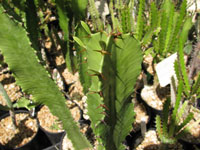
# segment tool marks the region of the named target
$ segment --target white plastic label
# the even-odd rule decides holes
[[[156,71],[159,81],[161,87],[165,87],[167,85],[171,83],[171,78],[173,75],[176,80],[176,76],[174,68],[174,63],[177,58],[177,53],[174,54],[165,59],[159,63],[157,65],[155,69],[156,69]]]

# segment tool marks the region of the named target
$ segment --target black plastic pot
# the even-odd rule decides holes
[[[55,145],[60,142],[62,137],[65,132],[66,131],[57,132],[53,132],[49,131],[42,126],[40,122],[40,121],[39,122],[39,127],[41,131],[45,133],[46,136],[51,143],[51,146]],[[40,110],[41,110],[44,105],[38,105],[36,109],[37,114],[36,114],[38,118],[38,114]],[[41,120],[39,119],[38,120]]]
[[[180,142],[185,144],[186,145],[195,145],[200,148],[200,143],[198,142],[191,142],[186,139],[184,139],[184,136],[181,140],[180,138]]]
[[[193,123],[196,123],[194,124],[198,123],[198,126],[194,126],[190,129],[193,131],[189,131],[184,134],[186,135],[182,137],[180,141],[182,141],[184,143],[197,146],[198,147],[200,147],[200,140],[199,133],[200,135],[199,130],[199,123],[197,122],[200,116],[199,117],[200,109],[198,107],[190,106],[190,111],[188,111],[193,113]],[[193,124],[189,122],[188,124]]]
[[[52,144],[51,142],[44,132],[39,128],[38,139],[37,137],[38,144],[40,147],[40,149],[38,150],[44,149],[53,145]]]
[[[54,145],[60,142],[62,138],[62,137],[65,133],[65,131],[59,132],[51,132],[44,129],[44,128],[40,126],[40,128],[46,135],[50,141],[52,145]]]
[[[60,150],[60,143],[58,143],[56,144],[51,146],[44,149],[41,150]]]
[[[183,146],[183,150],[197,150],[194,148],[194,144],[186,142],[182,140],[178,140]],[[198,146],[197,144],[196,146]]]
[[[7,111],[6,111],[0,110],[0,116],[4,115],[5,114],[9,112]]]
[[[39,123],[38,125],[38,129],[36,134],[31,141],[30,141],[24,145],[17,148],[9,148],[2,145],[0,145],[0,149],[3,150],[37,150],[41,149],[40,144],[38,142],[39,140],[38,139],[40,134],[38,133],[40,132],[39,127]],[[24,110],[19,110],[15,111],[16,114],[23,113],[28,113],[29,115],[29,112]],[[5,113],[7,114],[2,115],[0,118],[1,119],[3,119],[9,116],[9,113]],[[37,122],[38,124],[38,121]]]
[[[63,135],[61,139],[61,142],[59,143],[60,145],[60,150],[63,150],[63,141],[65,137],[66,133],[64,134]]]

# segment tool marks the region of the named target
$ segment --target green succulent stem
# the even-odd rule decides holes
[[[3,99],[6,103],[6,105],[7,105],[9,109],[13,109],[13,106],[11,101],[8,95],[7,94],[7,93],[4,88],[2,84],[0,82],[0,94],[2,95]]]
[[[82,23],[82,32],[87,32],[90,36],[85,36],[80,38],[74,37],[75,42],[84,50],[85,63],[87,63],[86,70],[81,70],[83,75],[84,71],[86,71],[91,77],[91,83],[86,85],[89,85],[87,95],[87,106],[88,114],[90,118],[91,122],[91,126],[95,134],[101,148],[103,147],[107,150],[115,149],[118,150],[123,150],[124,146],[122,143],[127,135],[130,131],[132,127],[132,123],[134,122],[134,108],[130,98],[129,97],[134,90],[133,84],[135,85],[137,77],[140,73],[142,58],[142,54],[140,44],[132,35],[128,34],[123,34],[117,37],[111,34],[104,32],[99,32],[91,34],[86,24]],[[83,85],[86,84],[82,82]]]
[[[14,110],[13,105],[10,98],[9,97],[2,84],[0,82],[0,94],[3,98],[3,99],[6,103],[7,107],[9,108],[9,112],[11,117],[12,123],[14,130],[15,130],[17,126],[16,121],[15,114]]]
[[[32,95],[34,102],[41,104],[47,105],[49,108],[52,114],[56,116],[62,121],[63,127],[67,133],[68,137],[71,141],[75,149],[78,150],[88,149],[93,148],[89,142],[86,137],[81,134],[78,127],[65,103],[65,98],[58,88],[56,84],[50,77],[50,76],[43,66],[40,65],[34,49],[30,46],[30,42],[28,37],[27,37],[25,29],[13,20],[10,19],[4,12],[3,8],[0,5],[0,19],[2,22],[0,25],[0,49],[11,71],[12,71],[18,85],[20,85],[24,92]]]

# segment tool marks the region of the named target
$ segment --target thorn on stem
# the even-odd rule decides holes
[[[110,110],[109,109],[105,104],[100,104],[96,109],[100,108],[101,107],[105,108],[106,110]]]
[[[88,74],[91,76],[97,76],[102,79],[105,80],[106,80],[106,79],[103,74],[96,71],[91,70],[96,73],[92,74]]]
[[[106,55],[110,55],[112,54],[104,50],[95,50],[93,51],[100,52],[103,56]]]
[[[100,114],[102,114],[108,117],[110,116],[105,112],[101,112]]]
[[[79,52],[82,53],[86,51],[86,49],[83,49]]]
[[[103,97],[103,95],[102,91],[91,91],[87,94],[99,94],[100,97]]]

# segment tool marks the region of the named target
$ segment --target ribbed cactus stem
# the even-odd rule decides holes
[[[53,80],[49,78],[49,75],[42,65],[38,64],[38,59],[33,48],[29,44],[29,40],[26,34],[25,29],[12,20],[5,14],[2,14],[4,8],[0,7],[0,21],[1,19],[0,28],[0,48],[5,60],[13,74],[16,80],[16,82],[25,92],[30,94],[33,96],[33,100],[37,103],[47,105],[53,115],[57,116],[62,122],[64,128],[68,135],[68,137],[71,141],[73,145],[76,150],[84,149],[88,149],[92,147],[88,140],[80,132],[79,127],[78,127],[65,103],[66,99],[60,91]],[[14,32],[16,34],[10,34]]]

